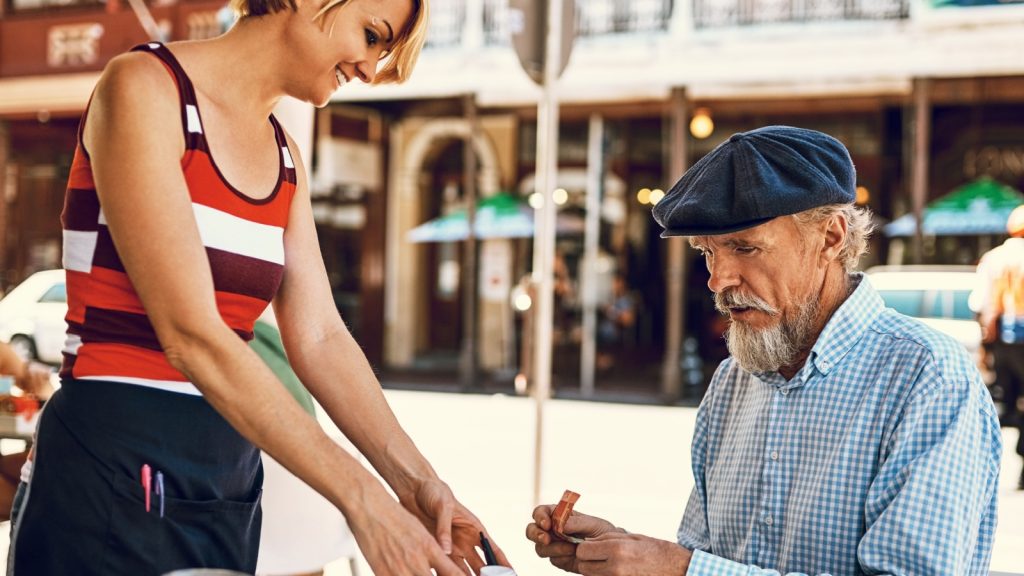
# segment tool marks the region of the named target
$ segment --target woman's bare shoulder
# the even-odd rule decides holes
[[[108,102],[114,102],[124,105],[133,102],[143,106],[158,106],[177,101],[177,90],[173,76],[160,60],[153,55],[142,52],[128,52],[115,57],[108,62],[99,80],[95,97]]]

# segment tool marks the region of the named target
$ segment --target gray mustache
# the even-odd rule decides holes
[[[777,310],[761,299],[756,296],[742,293],[731,290],[717,293],[714,294],[715,309],[724,314],[727,314],[731,308],[743,307],[750,308],[766,313],[773,316],[778,314]]]

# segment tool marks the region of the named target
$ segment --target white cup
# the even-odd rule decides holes
[[[502,566],[483,566],[480,571],[479,576],[517,576],[514,570],[508,567]]]

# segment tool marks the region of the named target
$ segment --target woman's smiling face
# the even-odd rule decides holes
[[[308,19],[314,30],[297,31],[295,39],[304,48],[300,53],[309,55],[306,62],[300,65],[303,73],[313,75],[302,81],[304,89],[289,91],[292,95],[318,106],[324,106],[336,90],[348,82],[357,79],[371,84],[376,75],[379,62],[394,45],[399,35],[406,31],[414,8],[413,0],[349,0],[330,7],[318,18],[314,18],[326,3],[314,0],[301,3],[298,15],[300,19]]]

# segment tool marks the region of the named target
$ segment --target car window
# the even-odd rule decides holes
[[[913,317],[919,317],[921,314],[922,306],[925,294],[923,290],[881,290],[877,292],[882,298],[886,306],[892,308],[902,314]]]
[[[880,290],[879,293],[886,305],[905,315],[920,318],[939,318],[963,320],[973,320],[973,314],[968,305],[970,290]]]
[[[40,303],[66,303],[67,299],[66,294],[66,286],[64,283],[60,283],[53,286],[45,292],[39,300]]]
[[[966,320],[971,320],[973,315],[968,305],[970,291],[962,290],[938,290],[929,292],[927,300],[922,317]]]

